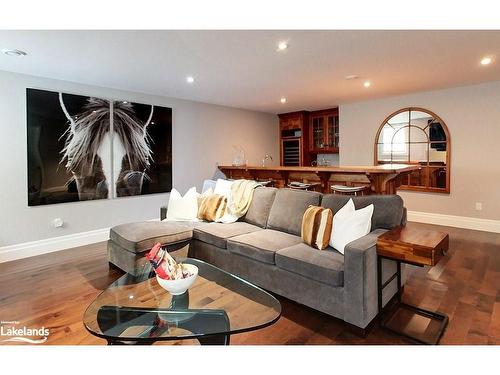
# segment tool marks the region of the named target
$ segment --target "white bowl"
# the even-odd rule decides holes
[[[166,290],[173,295],[180,295],[184,293],[192,286],[196,279],[198,275],[198,267],[194,265],[190,264],[183,264],[183,268],[187,270],[191,275],[187,278],[175,280],[169,280],[163,279],[156,275],[156,279],[161,287]]]

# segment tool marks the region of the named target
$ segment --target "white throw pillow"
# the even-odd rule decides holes
[[[353,202],[351,198],[348,203],[334,215],[333,221],[332,232],[330,240],[330,246],[331,246],[344,255],[345,246],[351,242],[368,234],[371,229],[371,221],[374,208],[373,204],[359,210],[355,210]]]
[[[332,236],[336,235],[338,236],[340,232],[339,231],[339,222],[341,227],[343,218],[348,217],[351,213],[355,212],[355,207],[352,199],[348,199],[350,200],[340,209],[334,214],[333,219],[332,226],[332,230],[329,243],[330,246],[335,248],[335,245],[334,245]]]
[[[218,179],[216,182],[214,190],[214,194],[221,195],[229,199],[231,198],[231,187],[234,181],[231,181],[222,179]]]
[[[355,207],[354,203],[352,199],[348,199],[350,200],[340,209],[335,213],[334,218],[335,219],[336,217],[339,218],[355,211]]]
[[[166,221],[198,221],[197,215],[198,211],[198,197],[199,195],[196,191],[196,187],[191,187],[182,198],[181,194],[174,188],[171,190],[169,198]]]

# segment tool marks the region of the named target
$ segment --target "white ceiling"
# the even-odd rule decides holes
[[[304,109],[319,109],[349,102],[488,81],[500,80],[500,31],[0,31],[0,48],[13,48],[26,51],[29,55],[21,57],[0,56],[0,70],[11,71],[107,87],[199,101],[273,113]],[[498,57],[489,67],[481,66],[478,61],[485,55]],[[277,43],[283,40],[289,41],[289,48],[283,52],[277,52]],[[196,77],[193,85],[186,84],[187,75]],[[360,79],[347,81],[344,76],[356,74]],[[365,79],[369,79],[373,85],[367,89],[362,86]],[[281,104],[280,97],[287,97],[287,103]]]

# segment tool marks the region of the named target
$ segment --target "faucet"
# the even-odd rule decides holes
[[[265,167],[266,165],[266,161],[269,160],[273,161],[273,159],[271,155],[267,154],[265,154],[264,158],[262,160],[262,167]]]

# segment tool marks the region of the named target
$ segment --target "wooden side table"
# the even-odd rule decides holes
[[[448,323],[448,316],[439,312],[434,312],[410,305],[402,302],[401,267],[401,263],[409,264],[422,267],[436,265],[449,248],[449,237],[447,233],[429,230],[406,227],[397,227],[379,236],[377,243],[378,299],[378,312],[382,315],[381,326],[395,333],[411,339],[418,343],[425,344],[437,344],[441,337]],[[392,282],[397,277],[397,304],[387,314],[383,313],[382,296],[383,289]],[[382,262],[383,258],[397,261],[397,272],[386,281],[382,282]]]

